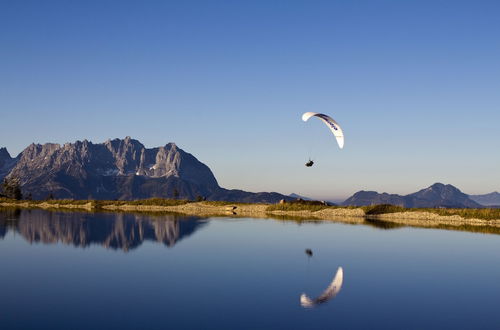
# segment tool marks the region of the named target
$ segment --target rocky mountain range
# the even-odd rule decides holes
[[[5,148],[0,148],[0,180],[15,178],[20,180],[23,194],[31,196],[35,199],[55,198],[125,200],[140,199],[156,197],[165,198],[221,200],[235,202],[262,202],[275,203],[282,199],[286,200],[303,199],[307,198],[294,194],[287,196],[273,192],[254,193],[236,189],[230,190],[220,187],[211,170],[192,155],[182,150],[175,143],[169,143],[164,146],[153,148],[147,148],[137,140],[127,137],[123,139],[116,139],[97,144],[86,140],[62,145],[51,143],[30,145],[14,159]],[[341,204],[359,206],[381,204],[390,204],[408,207],[466,207],[471,208],[500,205],[500,193],[496,192],[490,194],[469,196],[453,186],[436,183],[429,187],[408,195],[389,194],[372,191],[359,191]]]
[[[62,145],[51,143],[41,144],[32,144],[22,151],[16,158],[12,158],[4,147],[0,152],[0,178],[16,178],[20,180],[23,195],[31,194],[34,199],[44,199],[51,195],[55,198],[125,200],[140,199],[156,197],[167,198],[220,200],[246,202],[276,202],[289,197],[276,193],[255,193],[238,190],[230,190],[220,187],[211,170],[192,155],[182,150],[173,143],[169,143],[164,146],[148,149],[137,140],[127,137],[123,139],[108,140],[104,143],[96,144],[86,140]]]
[[[468,195],[451,185],[439,183],[435,183],[429,187],[408,195],[402,195],[382,193],[378,193],[374,191],[360,191],[356,193],[343,202],[342,205],[363,206],[381,204],[390,204],[404,207],[423,208],[443,207],[456,208],[480,208],[484,206],[472,200]]]

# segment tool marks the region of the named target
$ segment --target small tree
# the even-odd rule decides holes
[[[174,188],[173,193],[173,198],[176,199],[179,197],[179,192],[177,188]]]
[[[2,184],[2,188],[3,194],[5,197],[18,200],[22,199],[22,195],[20,183],[20,179],[14,178],[9,179],[5,178]]]

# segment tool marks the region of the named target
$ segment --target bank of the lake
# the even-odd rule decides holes
[[[423,227],[450,226],[477,226],[500,227],[500,209],[406,209],[399,207],[387,205],[381,205],[365,207],[345,207],[296,203],[274,204],[255,204],[209,201],[195,202],[184,200],[153,199],[129,201],[64,200],[31,201],[25,200],[20,201],[5,199],[0,199],[0,207],[31,208],[54,209],[59,210],[66,209],[73,210],[96,211],[145,212],[172,212],[186,215],[209,216],[270,217],[288,217],[307,220],[331,220],[352,223],[361,223],[367,220],[378,220],[403,225]]]

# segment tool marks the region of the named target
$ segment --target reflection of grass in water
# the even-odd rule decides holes
[[[155,198],[136,200],[85,200],[63,199],[41,200],[15,200],[3,198],[0,198],[0,202],[6,202],[19,204],[27,202],[31,204],[41,204],[43,203],[51,205],[85,205],[90,203],[95,207],[99,207],[111,205],[121,206],[124,205],[135,205],[158,206],[171,206],[182,205],[192,202],[187,200],[167,199],[159,198]]]
[[[405,208],[398,206],[387,204],[380,204],[382,205],[365,206],[361,208],[365,211],[365,214],[370,215],[375,215],[391,213],[409,211],[410,209]]]
[[[500,209],[491,208],[477,209],[446,209],[438,208],[440,209],[433,208],[435,209],[418,209],[420,210],[435,213],[441,215],[458,215],[462,217],[467,219],[474,218],[488,220],[496,219],[500,219]]]
[[[158,198],[150,198],[152,199],[147,199],[127,201],[111,201],[107,200],[103,201],[92,201],[96,207],[109,206],[109,205],[116,206],[130,205],[139,206],[172,206],[183,205],[188,203],[191,201],[185,200],[168,199]]]
[[[449,230],[469,232],[478,233],[489,234],[493,234],[500,235],[500,227],[489,226],[473,225],[449,225],[441,224],[431,225],[427,225],[401,224],[393,222],[376,219],[367,218],[363,224],[386,230],[402,228],[403,227],[423,228]]]
[[[3,228],[14,228],[17,226],[19,218],[20,218],[21,210],[17,208],[2,208],[0,214],[0,230],[3,226]]]
[[[388,204],[384,204],[369,206],[358,207],[348,206],[330,206],[322,204],[319,202],[314,203],[305,201],[303,202],[298,202],[279,204],[274,204],[267,207],[266,211],[307,211],[314,212],[326,209],[350,209],[359,208],[363,209],[366,215],[377,215],[394,213],[399,212],[427,212],[439,215],[446,216],[458,215],[465,219],[469,219],[473,218],[487,220],[500,219],[500,209],[494,208],[469,209],[463,208],[407,208]]]
[[[438,225],[434,227],[425,227],[428,228],[434,228],[439,229],[452,230],[470,232],[476,233],[491,234],[495,234],[500,235],[500,227],[484,226],[462,225],[457,226],[445,225]]]
[[[363,224],[375,227],[381,229],[389,230],[392,229],[396,229],[401,228],[407,226],[405,225],[392,222],[375,219],[371,219],[367,218]]]
[[[500,209],[494,208],[469,209],[465,208],[406,208],[398,206],[387,204],[382,204],[380,205],[369,206],[361,207],[367,215],[376,215],[393,213],[398,212],[427,212],[432,213],[443,216],[451,216],[456,215],[460,216],[465,219],[473,219],[471,218],[487,220],[500,219]]]

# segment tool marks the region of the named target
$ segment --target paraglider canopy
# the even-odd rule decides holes
[[[313,117],[317,117],[318,118],[324,122],[334,135],[340,148],[342,149],[344,145],[344,135],[342,130],[339,125],[334,119],[327,115],[319,113],[311,112],[307,112],[302,115],[302,120],[306,122],[309,118]]]

